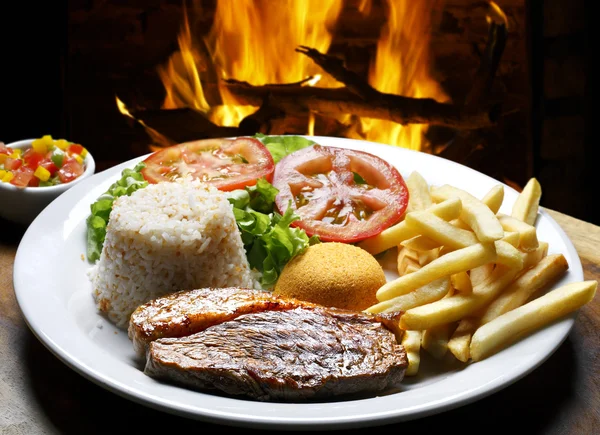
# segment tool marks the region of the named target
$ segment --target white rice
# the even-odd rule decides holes
[[[140,305],[153,299],[175,291],[209,287],[257,287],[250,270],[231,206],[222,192],[213,187],[195,180],[183,179],[175,182],[166,182],[150,185],[133,193],[115,200],[108,225],[106,238],[100,258],[89,274],[92,283],[93,293],[98,309],[120,328],[126,329],[132,312]]]

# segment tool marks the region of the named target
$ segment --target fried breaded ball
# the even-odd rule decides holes
[[[325,242],[307,247],[305,252],[292,259],[284,268],[274,288],[274,294],[290,297],[326,306],[361,311],[378,302],[376,298],[376,292],[387,281],[383,269],[377,260],[369,253],[363,249],[349,244],[333,242]]]

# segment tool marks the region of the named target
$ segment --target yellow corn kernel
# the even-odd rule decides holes
[[[6,174],[3,175],[2,180],[4,182],[9,182],[14,178],[14,174],[11,172],[10,171],[6,171]]]
[[[64,151],[69,146],[69,142],[64,139],[59,139],[54,142],[55,146]]]
[[[51,174],[50,173],[47,169],[42,166],[38,166],[34,173],[34,177],[35,176],[42,181],[48,181],[48,178],[49,180]]]
[[[85,158],[87,156],[88,152],[88,150],[84,147],[80,155],[81,155],[81,157]]]
[[[0,164],[4,164],[5,161],[9,156],[5,154],[1,153],[0,154]]]
[[[22,150],[20,149],[14,149],[10,157],[14,159],[18,159],[20,158],[22,154]]]
[[[83,158],[80,156],[82,155],[74,154],[73,157],[79,164],[83,164]]]

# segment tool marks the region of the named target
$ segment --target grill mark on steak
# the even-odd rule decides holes
[[[201,332],[185,337],[159,339],[149,344],[144,372],[149,376],[201,390],[219,390],[229,395],[249,397],[261,401],[302,401],[363,392],[378,392],[400,386],[407,366],[406,354],[395,333],[381,322],[388,322],[392,317],[381,317],[363,313],[316,306],[299,307],[284,311],[265,311],[247,314],[209,327]]]
[[[288,310],[301,306],[309,308],[316,307],[314,304],[293,299],[275,296],[270,292],[261,290],[234,288],[205,288],[178,292],[151,301],[140,306],[131,315],[128,330],[128,336],[132,340],[134,349],[140,357],[146,354],[148,343],[159,338],[180,337],[188,336],[214,325],[234,319],[241,315],[269,310],[270,311]]]

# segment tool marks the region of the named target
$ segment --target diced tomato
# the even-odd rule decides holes
[[[22,167],[17,171],[13,172],[15,177],[9,182],[18,187],[26,187],[29,183],[33,176],[34,171],[27,167]]]
[[[40,179],[34,176],[33,176],[29,182],[28,185],[28,187],[39,187]]]
[[[8,155],[12,154],[13,150],[5,145],[4,143],[0,142],[0,154],[4,154]]]
[[[51,176],[54,176],[59,169],[54,163],[52,160],[48,160],[41,161],[40,165],[50,172]]]
[[[39,165],[45,158],[44,154],[39,153],[30,148],[23,155],[23,160],[26,166],[30,168],[35,171],[35,170]]]
[[[4,167],[6,170],[15,171],[21,167],[22,165],[22,160],[18,159],[14,159],[10,157],[8,157],[4,162]]]
[[[61,183],[67,183],[77,178],[83,174],[84,170],[83,166],[74,159],[70,159],[64,163],[60,170],[58,170],[58,175]]]
[[[82,145],[78,144],[72,144],[68,146],[67,151],[67,152],[72,154],[76,154],[81,155],[84,149],[84,148]]]

